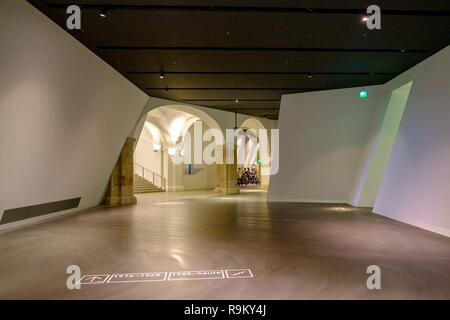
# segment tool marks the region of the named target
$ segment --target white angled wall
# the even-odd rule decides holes
[[[366,98],[359,98],[360,88],[354,88],[285,95],[282,98],[278,125],[280,130],[280,162],[278,174],[271,176],[268,197],[269,201],[331,202],[347,202],[367,141],[368,136],[373,123],[374,116],[377,112],[379,91],[377,86],[365,87],[368,94]]]
[[[342,202],[360,206],[374,205],[373,212],[450,237],[450,47],[447,47],[385,84],[366,88],[368,95],[367,99],[359,99],[358,94],[360,88],[354,88],[288,95],[282,97],[279,122],[280,134],[280,172],[271,177],[268,200],[275,201]],[[394,144],[386,142],[386,132],[394,136],[397,129],[393,124],[402,114],[393,114],[394,110],[389,110],[389,104],[395,96],[392,92],[400,90],[412,82],[412,84]],[[379,145],[384,154],[376,153]],[[389,126],[388,130],[383,130],[383,126]]]
[[[450,73],[450,47],[447,47],[385,85],[387,93],[409,81],[413,81],[406,107],[391,154],[374,208],[374,212],[398,220],[445,235],[450,236]]]
[[[1,0],[0,5],[0,38],[1,42],[0,59],[0,137],[1,148],[0,171],[0,215],[7,209],[73,198],[81,197],[80,208],[95,206],[101,201],[109,177],[126,138],[131,132],[148,99],[147,95],[141,91],[71,36],[24,0]]]
[[[364,154],[361,163],[349,201],[350,204],[361,207],[373,207],[378,193],[391,152],[404,111],[412,83],[411,81],[394,90],[389,94],[383,86],[381,89],[382,97],[379,101],[380,105],[385,105],[386,107],[380,116],[376,118],[374,122],[377,126],[376,130],[370,137],[370,142],[368,150]]]

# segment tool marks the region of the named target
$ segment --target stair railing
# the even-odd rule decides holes
[[[166,189],[166,178],[162,178],[161,175],[160,175],[149,169],[135,162],[133,164],[133,168],[134,174],[135,174],[149,181],[154,185],[164,190]]]

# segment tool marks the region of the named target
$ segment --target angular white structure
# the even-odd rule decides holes
[[[347,203],[357,206],[373,206],[376,213],[445,235],[450,236],[450,104],[449,72],[450,68],[450,47],[446,48],[383,85],[360,88],[354,88],[294,94],[283,96],[279,120],[280,136],[280,172],[271,178],[268,197],[269,201],[325,202]],[[359,98],[359,90],[367,90],[367,97]]]

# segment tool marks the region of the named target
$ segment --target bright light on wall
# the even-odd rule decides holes
[[[171,124],[169,130],[172,141],[175,144],[182,131],[185,120],[184,118],[176,118]]]
[[[368,97],[367,96],[367,91],[360,91],[360,98]]]
[[[176,152],[175,148],[169,148],[168,150],[168,154],[172,156],[175,155],[175,150]]]
[[[158,144],[154,143],[153,146],[153,150],[155,151],[159,151],[161,148],[162,147]]]
[[[146,128],[149,130],[152,135],[153,139],[156,144],[159,144],[160,140],[159,134],[157,130],[153,125],[146,121],[145,124]]]

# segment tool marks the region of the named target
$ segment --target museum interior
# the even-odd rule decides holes
[[[243,299],[450,299],[450,1],[377,1],[376,5],[362,0],[341,1],[167,0],[144,1],[136,0],[0,0],[0,149],[0,299],[194,299],[198,300]]]

